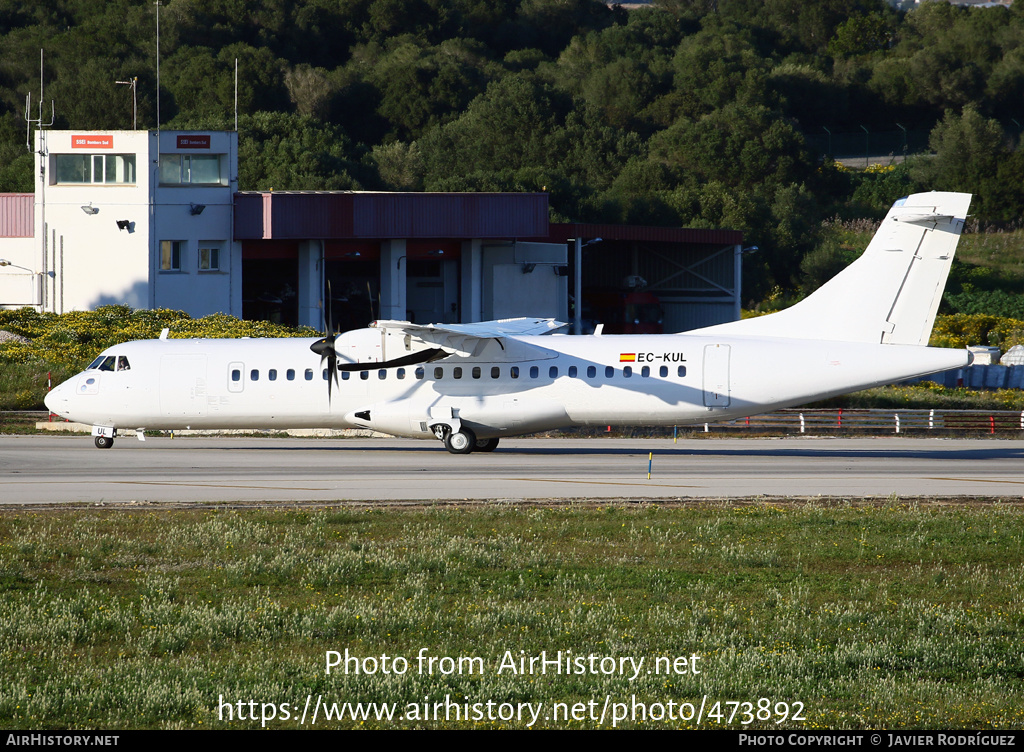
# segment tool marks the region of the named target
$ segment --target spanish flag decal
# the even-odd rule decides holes
[[[636,353],[620,353],[620,362],[636,362]]]

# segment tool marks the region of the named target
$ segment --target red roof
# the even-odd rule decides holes
[[[282,192],[240,192],[235,195],[235,240],[260,239],[461,238],[520,238],[544,236],[548,231],[548,193],[410,193],[358,192]]]

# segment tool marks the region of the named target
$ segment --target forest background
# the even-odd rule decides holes
[[[870,228],[855,220],[880,219],[893,200],[918,189],[974,192],[971,230],[983,232],[955,268],[943,310],[1024,318],[1024,241],[1017,237],[1024,208],[1024,153],[1018,148],[1024,113],[1024,7],[970,9],[932,1],[905,12],[881,0],[665,0],[635,10],[582,0],[166,0],[160,5],[160,125],[170,128],[233,128],[235,60],[239,71],[240,189],[349,189],[434,191],[547,191],[553,220],[740,229],[759,252],[745,256],[744,297],[749,306],[773,308],[810,291],[857,255]],[[114,82],[138,78],[138,127],[156,127],[156,6],[147,0],[0,2],[0,191],[32,191],[32,158],[25,145],[25,94],[38,101],[40,48],[45,51],[45,99],[56,101],[56,128],[127,129],[132,125],[132,92]],[[831,134],[859,134],[869,152],[871,133],[904,134],[887,164],[866,170],[846,169],[829,155]],[[926,153],[900,161],[916,137]]]

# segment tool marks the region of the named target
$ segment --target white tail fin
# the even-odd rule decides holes
[[[913,194],[895,203],[861,257],[814,293],[790,308],[770,315],[715,326],[699,331],[705,332],[873,343],[927,345],[952,261],[971,200],[971,194],[941,192]]]

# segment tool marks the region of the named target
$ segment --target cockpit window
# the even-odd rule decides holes
[[[88,370],[98,369],[100,365],[106,356],[100,355],[85,369]]]
[[[98,370],[105,371],[115,371],[115,356],[107,356],[101,361],[97,367]]]
[[[117,356],[117,371],[125,371],[130,370],[130,365],[128,360],[126,356]]]

